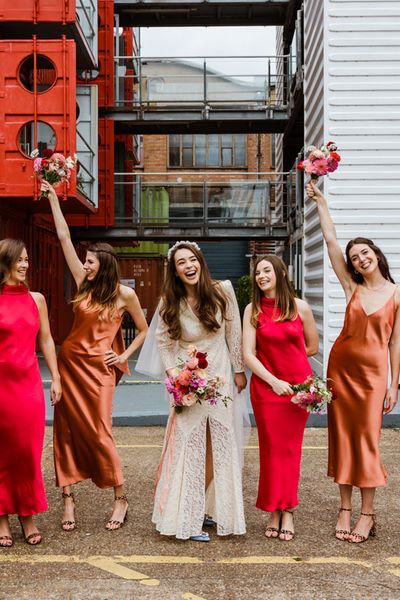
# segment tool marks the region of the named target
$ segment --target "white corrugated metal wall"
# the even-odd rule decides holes
[[[305,112],[304,117],[305,139],[305,147],[314,144],[322,144],[324,136],[324,3],[319,0],[307,0],[304,5],[304,100]],[[304,268],[304,280],[303,285],[304,297],[309,303],[312,309],[320,335],[320,346],[319,353],[311,359],[312,367],[317,373],[321,374],[326,354],[323,349],[324,341],[324,327],[326,320],[324,301],[326,297],[327,285],[324,273],[327,268],[323,242],[318,220],[315,204],[306,202],[304,218],[304,248],[303,252]]]
[[[318,0],[308,0],[305,4],[305,144],[318,143],[332,139],[338,143],[342,156],[342,162],[339,170],[324,180],[324,190],[329,202],[343,249],[350,238],[360,235],[372,238],[387,254],[394,278],[400,283],[400,24],[400,6],[398,0],[327,0],[323,3]],[[323,340],[323,354],[319,354],[314,364],[317,369],[325,366],[330,347],[342,328],[345,307],[344,296],[327,258],[326,250],[323,246],[313,204],[308,202],[305,213],[305,294],[312,306]]]

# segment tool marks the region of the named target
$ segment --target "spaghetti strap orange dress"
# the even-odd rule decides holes
[[[387,388],[388,368],[388,346],[394,323],[396,309],[394,295],[379,309],[369,315],[363,310],[358,285],[347,305],[343,329],[334,344],[330,354],[327,374],[333,389],[335,397],[328,410],[328,432],[329,440],[328,463],[328,476],[333,477],[336,483],[353,485],[360,488],[386,486],[386,472],[380,458],[379,444],[384,402]]]
[[[124,351],[120,316],[110,319],[99,319],[97,309],[89,308],[87,302],[83,301],[76,307],[74,323],[71,332],[62,345],[58,358],[62,389],[62,398],[55,407],[54,422],[54,456],[56,476],[56,485],[63,487],[89,478],[100,488],[113,487],[123,484],[123,478],[120,461],[112,434],[112,406],[114,389],[123,372],[128,372],[127,362],[117,367],[107,366],[104,360],[106,351],[112,348],[119,354]]]

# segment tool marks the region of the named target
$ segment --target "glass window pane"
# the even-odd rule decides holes
[[[222,151],[222,166],[232,166],[233,162],[233,153],[231,148],[223,148]]]
[[[174,134],[169,136],[169,146],[172,147],[179,147],[180,143],[180,135],[176,134]]]
[[[220,136],[217,134],[210,134],[208,137],[208,160],[207,162],[208,166],[220,166]]]
[[[205,166],[206,164],[206,148],[204,147],[200,147],[196,146],[196,166]]]
[[[205,147],[206,145],[206,138],[207,136],[203,134],[197,134],[199,135],[195,135],[194,138],[196,148],[199,147]]]
[[[233,143],[233,138],[232,134],[222,134],[221,139],[222,137],[222,146],[225,147],[232,147]]]
[[[193,144],[193,136],[191,135],[183,135],[182,138],[182,144],[184,148],[192,148]]]
[[[234,164],[237,166],[246,166],[247,162],[246,158],[246,136],[243,134],[237,134],[235,137],[235,159]]]
[[[171,147],[170,145],[169,152],[169,162],[170,166],[180,166],[180,154],[179,147]]]
[[[193,166],[193,152],[192,147],[188,148],[183,148],[182,157],[183,155],[182,165],[185,166]]]

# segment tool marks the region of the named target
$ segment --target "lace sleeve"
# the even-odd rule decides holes
[[[226,322],[225,326],[226,334],[226,338],[232,363],[235,373],[242,372],[245,370],[242,353],[242,335],[241,320],[238,306],[234,290],[231,282],[228,280],[222,284],[227,296],[228,301],[226,315]]]
[[[165,369],[166,370],[176,367],[176,346],[177,342],[171,339],[168,332],[168,327],[163,319],[160,314],[156,331],[156,338],[161,359]]]

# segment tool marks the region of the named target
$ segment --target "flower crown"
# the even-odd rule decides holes
[[[177,242],[168,250],[167,258],[169,262],[174,251],[178,249],[181,245],[188,245],[192,247],[198,251],[198,252],[202,252],[200,248],[196,242],[186,241],[181,240]]]

